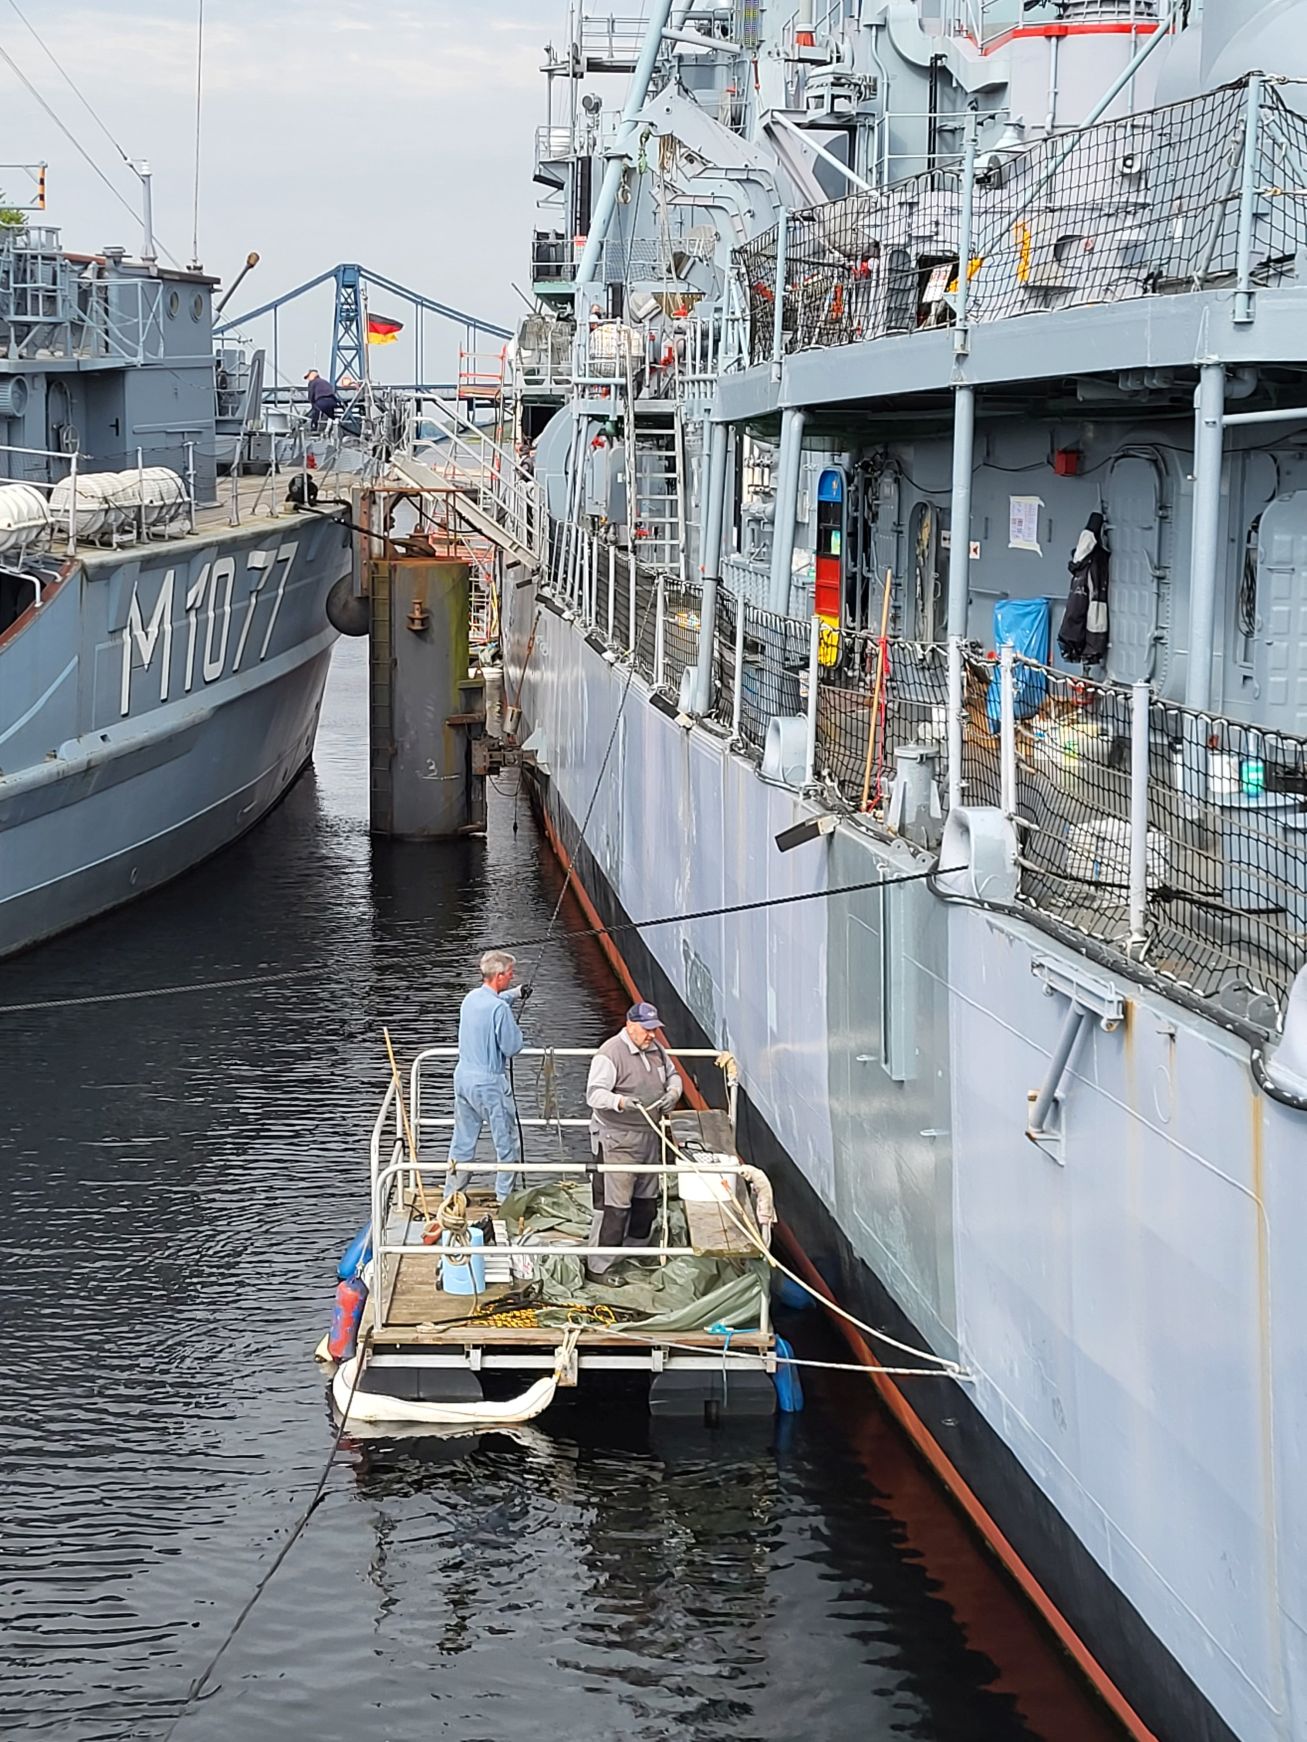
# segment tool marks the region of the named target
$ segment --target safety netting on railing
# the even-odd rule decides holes
[[[1296,972],[1307,962],[1307,740],[1153,701],[1150,710],[1149,765],[1149,965],[1255,1020],[1280,1007]]]
[[[783,223],[735,251],[749,316],[749,350],[755,364],[774,354],[778,251],[785,255],[779,349],[786,354],[954,322],[963,199],[970,194],[972,240],[966,316],[977,323],[1070,306],[1234,284],[1251,291],[1293,277],[1307,241],[1307,212],[1302,193],[1307,121],[1285,98],[1286,80],[1252,76],[1199,97],[1010,147],[1001,141],[981,153],[981,168],[969,190],[955,169],[933,170],[888,187],[788,214]]]
[[[808,719],[815,736],[814,778],[853,810],[888,816],[901,749],[918,748],[911,781],[934,782],[941,809],[947,807],[950,743],[959,740],[962,803],[1004,810],[1015,824],[1020,872],[1019,901],[1032,921],[1093,940],[1239,1017],[1273,1031],[1296,972],[1307,962],[1307,738],[1238,723],[1015,655],[1012,660],[1010,726],[1005,727],[1002,661],[974,646],[960,647],[961,717],[951,733],[947,647],[856,631],[818,633],[815,713],[808,715],[813,622],[766,611],[724,589],[718,599],[708,716],[729,729],[739,749],[761,758],[773,719]],[[702,600],[699,585],[638,570],[634,588],[635,670],[674,694],[697,660]],[[589,583],[568,603],[624,657],[630,644],[632,590],[624,553],[614,553],[611,629],[605,549]],[[1147,767],[1147,806],[1135,803],[1132,769]],[[566,549],[555,567],[567,573]]]
[[[742,657],[738,674],[738,741],[759,756],[764,750],[769,723],[776,717],[796,718],[805,714],[807,669],[810,639],[809,623],[764,610],[744,602],[741,608],[744,614]]]
[[[896,751],[910,743],[938,753],[936,772],[942,781],[947,751],[947,658],[945,646],[848,631],[838,636],[828,632],[819,643],[819,677],[816,722],[816,773],[837,787],[842,798],[856,809],[883,809],[894,777]]]
[[[702,588],[695,582],[668,581],[665,585],[663,620],[663,685],[674,694],[679,693],[683,672],[697,665],[702,599]]]
[[[1000,802],[1000,751],[997,714],[990,715],[991,684],[998,682],[998,664],[995,656],[982,652],[976,645],[962,648],[963,701],[961,731],[961,782],[962,802],[967,805],[998,806]]]
[[[1022,901],[1050,912],[1081,933],[1107,941],[1125,941],[1129,933],[1130,819],[1130,691],[1019,658],[1013,661],[1013,806],[1022,874]],[[1002,804],[1001,666],[990,661],[990,680],[983,693],[983,709],[993,748],[983,802]],[[976,727],[975,696],[970,722],[971,734]],[[967,802],[975,804],[980,796],[967,792]]]
[[[932,268],[956,258],[960,175],[955,171],[931,171],[884,191],[861,194],[786,215],[784,241],[784,291],[779,346],[784,353],[848,343],[912,330],[923,323],[921,309]],[[778,225],[735,252],[749,315],[749,356],[755,364],[772,355],[776,334],[777,258],[782,242]]]
[[[1149,968],[1240,1016],[1272,1028],[1294,976],[1307,960],[1307,740],[1149,698],[1146,708],[1147,824],[1132,838],[1132,696],[1129,690],[1018,659],[1014,661],[1011,807],[1018,833],[1023,904],[1090,938],[1120,947]],[[996,663],[982,695],[988,745],[977,730],[978,662],[972,662],[965,747],[966,802],[1008,804],[1002,781],[1001,678]],[[1131,914],[1132,847],[1140,909]]]

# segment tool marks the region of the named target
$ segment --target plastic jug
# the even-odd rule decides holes
[[[441,1258],[441,1286],[445,1292],[463,1295],[482,1294],[485,1289],[485,1262],[483,1254],[484,1236],[480,1228],[472,1226],[468,1231],[469,1248],[461,1245],[452,1249],[459,1251],[462,1262],[447,1256]]]

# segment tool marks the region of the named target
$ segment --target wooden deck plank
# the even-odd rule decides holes
[[[438,1288],[439,1250],[415,1244],[398,1262],[389,1289],[383,1330],[374,1336],[375,1346],[463,1346],[470,1342],[487,1347],[550,1347],[562,1340],[562,1326],[513,1327],[456,1323],[474,1311],[522,1288],[523,1282],[489,1283],[479,1296],[450,1294]],[[757,1256],[757,1249],[723,1202],[682,1197],[692,1247],[703,1257],[745,1258]],[[690,1143],[711,1169],[710,1156],[737,1158],[728,1116],[722,1111],[682,1109],[671,1118],[672,1134],[679,1147]],[[581,1335],[584,1346],[631,1347],[630,1339],[588,1326]],[[669,1340],[704,1349],[720,1349],[725,1339],[707,1332],[678,1333]],[[733,1333],[731,1347],[765,1349],[771,1340],[757,1331]],[[746,1197],[734,1196],[731,1207],[756,1231],[752,1208]],[[411,1237],[416,1243],[422,1220],[417,1204],[409,1205]],[[470,1205],[474,1220],[493,1203],[477,1195]],[[692,1191],[697,1172],[687,1168],[682,1171]]]

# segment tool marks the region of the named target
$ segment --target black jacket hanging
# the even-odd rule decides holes
[[[1109,642],[1109,608],[1108,604],[1109,554],[1103,543],[1103,514],[1096,512],[1090,514],[1068,567],[1072,579],[1058,636],[1059,651],[1067,663],[1101,664],[1105,661]]]

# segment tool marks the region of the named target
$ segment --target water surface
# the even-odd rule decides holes
[[[509,773],[492,799],[489,840],[421,847],[373,844],[367,834],[363,647],[339,648],[314,770],[252,836],[169,890],[0,969],[0,1005],[312,970],[296,980],[1,1015],[0,1218],[8,1254],[0,1278],[3,1535],[0,1544],[0,1730],[86,1742],[167,1736],[187,1690],[306,1504],[335,1431],[311,1351],[326,1325],[338,1253],[366,1214],[366,1134],[388,1074],[379,1030],[388,1023],[401,1056],[455,1036],[457,1003],[487,945],[544,932],[560,882]],[[513,1439],[345,1441],[318,1510],[199,1702],[181,1715],[179,1742],[221,1738],[484,1742],[783,1742],[919,1738],[926,1742],[1106,1742],[1113,1732],[877,1408],[865,1378],[810,1374],[806,1414],[748,1434],[653,1428],[637,1398],[567,1405]],[[613,1029],[625,1002],[593,944],[550,952],[531,1009],[538,1034],[593,1045]],[[841,1353],[805,1320],[799,1340],[818,1353]]]

